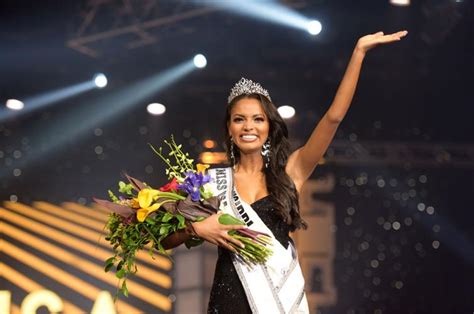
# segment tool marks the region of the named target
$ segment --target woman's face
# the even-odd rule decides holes
[[[232,137],[233,141],[242,153],[251,153],[255,151],[260,152],[263,145],[267,139],[269,134],[269,122],[267,117],[259,100],[252,98],[242,98],[232,107],[228,124],[229,135]]]

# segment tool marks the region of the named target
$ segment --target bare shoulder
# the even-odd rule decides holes
[[[301,150],[301,148],[300,148],[296,150],[289,156],[287,164],[285,170],[288,175],[292,180],[295,185],[297,191],[300,192],[302,187],[304,183],[304,179],[301,174],[298,166],[296,161],[298,160],[298,156]]]

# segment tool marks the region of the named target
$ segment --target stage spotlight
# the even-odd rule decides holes
[[[157,103],[152,103],[148,105],[147,108],[148,113],[149,113],[153,115],[160,115],[166,112],[166,108],[163,104]]]
[[[21,110],[24,108],[24,104],[22,101],[15,99],[8,99],[6,102],[6,107],[12,110]]]
[[[317,35],[321,32],[322,28],[322,26],[320,22],[316,20],[310,20],[312,21],[308,22],[307,27],[308,32],[312,35]]]
[[[249,17],[252,17],[279,24],[310,32],[313,35],[317,35],[321,30],[321,23],[309,19],[299,12],[284,4],[278,2],[283,2],[285,1],[267,0],[215,0],[190,0],[197,4],[201,4],[227,10],[234,13]]]
[[[288,106],[284,105],[286,106],[281,106],[277,109],[280,115],[283,119],[288,119],[292,118],[295,114],[295,110],[292,106]]]
[[[94,75],[94,81],[95,85],[99,88],[104,88],[107,84],[107,79],[105,75],[101,73]]]
[[[30,137],[31,142],[38,143],[44,143],[38,153],[29,155],[14,161],[10,167],[0,167],[0,181],[11,174],[11,170],[15,168],[21,169],[29,166],[44,158],[49,158],[50,154],[72,140],[76,141],[107,121],[129,110],[138,104],[142,104],[178,81],[196,70],[192,57],[174,66],[126,87],[114,93],[101,94],[97,99],[88,101],[82,105],[75,106],[61,117],[61,123],[51,123],[41,128],[41,132],[36,131]],[[77,93],[68,89],[66,94],[63,90],[54,93],[41,96],[40,100],[42,104],[54,96],[54,100],[63,99],[70,97],[72,92]],[[96,89],[94,81],[90,78],[84,85],[78,86],[84,90]],[[29,109],[30,103],[25,100],[25,109]],[[0,123],[2,120],[2,111],[0,111]],[[74,86],[74,91],[79,87]]]
[[[198,68],[203,68],[207,65],[207,61],[204,55],[200,54],[198,54],[194,57],[193,62],[194,60],[194,65]]]
[[[399,6],[409,6],[410,4],[410,0],[390,0],[390,2],[392,5]]]

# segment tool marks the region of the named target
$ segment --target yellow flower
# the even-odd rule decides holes
[[[137,212],[137,217],[138,221],[143,222],[147,216],[151,213],[155,211],[159,208],[161,204],[157,203],[152,205],[153,202],[155,197],[159,195],[159,191],[158,190],[150,189],[143,189],[139,191],[138,196],[138,202],[140,206],[140,210],[139,208]]]
[[[196,166],[198,174],[199,173],[204,173],[206,169],[207,169],[211,166],[207,164],[202,164],[198,163]]]

